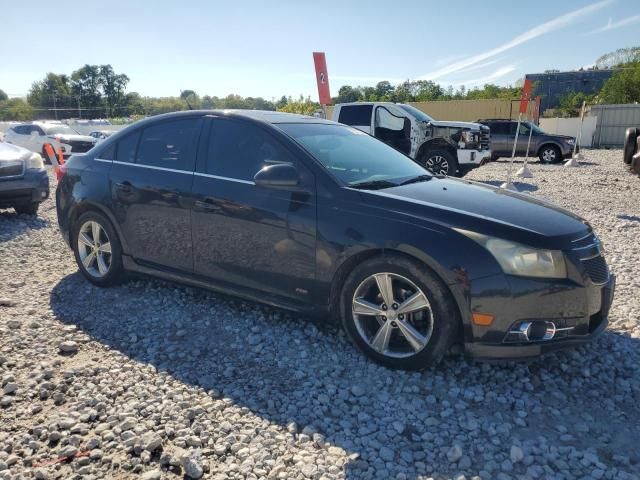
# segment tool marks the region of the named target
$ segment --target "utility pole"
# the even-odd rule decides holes
[[[57,107],[56,100],[56,96],[55,91],[53,94],[54,110],[55,119],[58,120]]]
[[[76,98],[78,106],[78,115],[80,119],[82,118],[81,111],[80,96],[79,94]]]

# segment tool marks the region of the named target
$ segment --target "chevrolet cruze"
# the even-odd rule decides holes
[[[468,354],[486,358],[521,358],[589,342],[605,329],[615,283],[604,259],[600,242],[587,222],[565,210],[527,196],[473,182],[433,175],[403,154],[357,129],[316,118],[282,113],[251,111],[190,111],[157,116],[136,123],[105,140],[86,154],[75,155],[58,171],[57,210],[61,232],[72,249],[81,273],[99,287],[117,284],[130,272],[152,275],[305,313],[339,319],[354,344],[372,359],[391,368],[420,369],[435,363],[453,343],[461,343]]]

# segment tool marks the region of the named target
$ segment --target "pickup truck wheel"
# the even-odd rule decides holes
[[[627,129],[625,133],[625,139],[623,157],[624,163],[627,165],[631,165],[633,156],[636,151],[637,147],[637,139],[640,134],[640,128],[631,127]]]
[[[344,329],[353,343],[371,359],[387,367],[411,370],[420,370],[437,363],[456,339],[460,322],[456,307],[451,296],[439,279],[425,269],[423,265],[403,257],[392,255],[385,255],[368,260],[356,267],[346,280],[341,293],[341,316]]]
[[[459,172],[459,165],[456,157],[446,150],[429,150],[422,155],[422,162],[423,166],[436,175],[458,176]]]
[[[541,162],[547,164],[552,164],[560,162],[562,159],[562,155],[560,150],[557,146],[553,145],[546,145],[542,147],[539,153],[539,157]]]
[[[31,203],[13,206],[17,214],[23,214],[33,216],[37,215],[37,212],[40,204],[37,202],[31,202]]]

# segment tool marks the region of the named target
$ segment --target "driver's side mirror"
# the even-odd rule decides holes
[[[294,189],[300,185],[300,176],[298,170],[292,165],[288,163],[280,163],[266,166],[256,173],[254,177],[254,181],[256,185],[261,187],[287,190],[288,189]]]

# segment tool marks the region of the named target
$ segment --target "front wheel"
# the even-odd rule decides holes
[[[443,284],[422,266],[411,260],[398,256],[382,256],[365,262],[356,268],[346,280],[341,296],[341,316],[344,329],[354,344],[374,361],[388,367],[412,370],[420,370],[437,363],[455,340],[460,320],[456,306]]]
[[[640,128],[636,128],[632,127],[627,129],[625,133],[625,140],[623,154],[623,160],[626,165],[631,165],[632,161],[632,158],[636,151],[637,147],[637,139],[640,134]]]
[[[548,164],[552,164],[560,162],[562,159],[561,151],[557,146],[553,145],[547,145],[542,148],[539,154],[540,162]]]
[[[422,157],[422,163],[428,170],[437,175],[441,175],[456,176],[458,173],[459,167],[456,155],[446,150],[428,150]]]
[[[107,218],[98,212],[91,211],[82,214],[75,224],[71,238],[77,264],[82,274],[92,283],[99,286],[108,286],[120,283],[125,275],[122,263],[122,248],[116,232]]]

